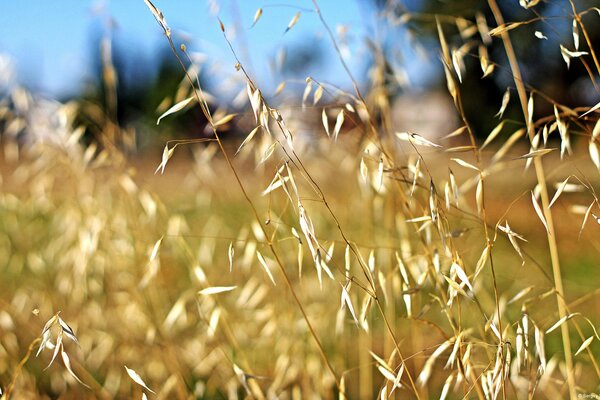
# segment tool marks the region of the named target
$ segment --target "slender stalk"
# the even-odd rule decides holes
[[[600,75],[600,63],[593,47],[589,36],[586,28],[582,21],[580,14],[577,12],[576,7],[573,0],[568,0],[572,8],[574,18],[581,29],[589,49],[590,54],[594,62],[597,71]]]
[[[371,348],[370,338],[368,334],[362,330],[358,333],[359,363],[359,397],[362,399],[369,399],[372,395],[372,386],[373,382],[372,365],[372,360],[368,349]]]
[[[282,150],[290,162],[301,171],[326,208],[333,220],[344,241],[358,261],[364,275],[371,287],[371,291],[369,294],[373,299],[379,310],[387,330],[395,345],[402,364],[404,364],[404,358],[400,349],[399,343],[391,326],[383,310],[380,299],[377,295],[376,285],[369,273],[368,268],[360,256],[355,245],[352,244],[342,228],[339,220],[329,204],[322,190],[309,172],[300,158],[294,150],[290,149],[291,153],[280,143]],[[367,110],[365,101],[356,83],[342,57],[332,32],[326,23],[320,12],[317,3],[313,0],[316,11],[328,31],[340,58],[354,85],[358,97]],[[230,41],[225,34],[225,38],[236,60],[238,65],[250,83],[255,86],[239,59]],[[369,113],[369,123],[372,133],[377,139],[382,152],[389,160],[390,158],[384,148]],[[420,395],[408,367],[405,371],[411,387],[417,398],[420,399]],[[278,127],[285,137],[285,130],[281,119],[277,118],[276,121]],[[270,109],[265,99],[261,97],[261,101]],[[264,230],[261,221],[259,222],[264,233]],[[278,255],[274,254],[277,260]]]
[[[497,278],[493,258],[493,242],[490,237],[487,221],[487,217],[485,203],[485,191],[486,187],[484,174],[480,171],[479,176],[482,188],[481,199],[482,205],[479,218],[483,228],[487,250],[488,251],[492,278],[494,292],[495,312],[497,316],[500,345],[504,348],[504,341]],[[447,79],[451,79],[455,88],[454,98],[455,102],[455,106],[467,131],[471,147],[478,167],[483,171],[482,167],[481,152],[477,146],[473,129],[465,113],[461,93],[459,89],[459,85],[451,74],[447,74]],[[436,19],[442,50],[442,54],[445,67],[449,69],[450,57],[440,21]],[[506,399],[506,388],[505,381],[503,378],[502,385],[502,389],[503,399]],[[482,398],[478,380],[474,382],[478,395]],[[504,372],[505,368],[505,361],[503,358],[502,363],[502,371],[500,375],[505,376]],[[504,355],[504,350],[501,354]]]
[[[195,89],[194,94],[205,115],[211,126],[213,134],[220,151],[233,175],[242,194],[249,206],[265,237],[268,238],[269,236],[263,222],[260,217],[257,209],[249,195],[240,177],[224,147],[217,130],[213,122],[212,117],[205,100]],[[329,360],[312,324],[294,288],[276,249],[275,248],[273,242],[269,240],[268,246],[275,259],[280,271],[284,277],[285,282],[306,323],[310,333],[327,368],[333,377],[338,390],[342,392],[339,380],[331,363]],[[173,53],[185,74],[185,76],[192,88],[194,87],[194,81],[189,75],[183,62],[178,54],[169,32],[163,26],[170,47]],[[201,86],[198,91],[202,92]],[[222,28],[224,34],[224,29]]]
[[[566,305],[564,301],[564,294],[557,243],[552,214],[549,208],[549,198],[542,161],[540,157],[534,157],[533,161],[537,180],[541,190],[541,196],[543,212],[547,223],[547,238],[549,246],[555,288],[557,292],[557,301],[559,315],[561,319],[567,315]],[[508,32],[502,32],[501,37],[511,68],[521,105],[525,121],[530,121],[530,118],[527,105],[527,97],[518,62]],[[571,400],[575,400],[577,396],[569,332],[567,324],[561,324],[561,330],[566,367],[567,381]],[[487,0],[496,22],[499,26],[504,24],[503,16],[495,0]],[[528,133],[530,140],[533,140],[535,132],[533,125],[528,122]]]
[[[10,399],[11,394],[14,389],[17,379],[22,369],[25,364],[30,358],[32,353],[35,346],[40,343],[42,337],[38,337],[31,343],[26,354],[23,358],[19,363],[16,368],[11,381],[6,390],[6,392],[2,398],[2,399],[6,400]]]

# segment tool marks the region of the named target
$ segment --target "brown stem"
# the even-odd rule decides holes
[[[11,382],[8,386],[4,395],[3,399],[8,400],[14,388],[17,379],[23,367],[30,357],[32,353],[35,346],[42,340],[39,336],[31,343],[26,354],[17,366],[13,375]]]
[[[205,106],[206,102],[195,89],[194,94],[198,102],[201,106],[202,110],[210,124],[219,149],[235,179],[238,186],[250,208],[265,237],[269,237],[263,222],[260,217],[257,209],[245,188],[238,173],[224,147],[216,128],[212,122],[212,117],[209,109]],[[322,345],[294,288],[282,262],[275,248],[273,243],[269,241],[268,245],[284,278],[286,285],[290,291],[305,321],[319,352],[325,363],[326,367],[334,378],[338,390],[342,392],[340,384],[334,369],[328,358]],[[187,69],[179,56],[170,36],[166,35],[172,51],[179,63],[185,73],[187,79],[192,87],[194,87],[193,81],[187,72]]]
[[[586,29],[583,23],[580,15],[577,11],[573,0],[569,0],[573,11],[573,15],[578,24],[581,28],[583,34],[587,44],[598,73],[600,74],[600,63],[597,57]]]

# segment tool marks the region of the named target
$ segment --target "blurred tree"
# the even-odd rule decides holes
[[[306,42],[302,41],[291,44],[287,49],[283,58],[282,63],[279,67],[284,78],[288,79],[293,78],[303,80],[310,74],[310,71],[323,62],[323,50],[321,44],[321,42],[317,41]]]
[[[207,122],[199,107],[189,107],[186,111],[178,113],[177,117],[162,119],[160,131],[154,130],[158,116],[176,103],[192,95],[192,91],[177,60],[165,42],[150,61],[140,53],[130,51],[136,48],[135,44],[121,42],[118,35],[113,35],[113,41],[96,32],[91,39],[93,77],[88,83],[80,98],[80,122],[86,125],[93,138],[100,141],[106,146],[108,141],[120,147],[143,147],[174,138],[195,138],[202,137]],[[210,82],[200,68],[198,79],[205,90],[210,90]],[[122,137],[135,131],[144,133],[136,138]],[[183,56],[187,69],[191,65]],[[160,136],[153,137],[158,131]]]
[[[600,92],[598,74],[590,58],[584,57],[572,59],[569,70],[561,57],[560,44],[574,51],[572,31],[573,27],[573,13],[569,2],[541,2],[529,9],[519,6],[518,1],[508,2],[498,1],[506,22],[532,21],[509,31],[525,82],[529,88],[535,88],[559,103],[572,107],[595,103]],[[430,53],[439,54],[438,36],[436,18],[440,19],[449,47],[457,49],[469,40],[481,41],[485,39],[478,35],[468,38],[464,36],[467,20],[471,24],[484,21],[491,29],[497,26],[492,13],[486,1],[466,0],[443,1],[439,0],[371,0],[390,29],[391,35],[409,34]],[[478,136],[486,136],[493,127],[492,115],[497,113],[503,94],[507,87],[514,87],[513,79],[502,42],[498,36],[486,44],[490,60],[498,65],[493,74],[483,78],[476,45],[470,48],[464,62],[466,73],[462,74],[463,81],[460,87],[466,115],[472,123]],[[592,44],[600,44],[600,26],[597,13],[587,13],[582,17]],[[522,120],[519,102],[512,100],[505,114],[508,118]],[[552,104],[539,100],[536,104],[536,113],[545,115],[552,112]],[[594,0],[573,1],[579,12],[594,6]],[[384,40],[382,50],[386,57],[391,57],[393,46]],[[439,72],[440,79],[432,81],[434,86],[445,87],[441,62]],[[581,37],[580,50],[585,51],[589,48]],[[544,38],[536,37],[536,32],[544,33]]]

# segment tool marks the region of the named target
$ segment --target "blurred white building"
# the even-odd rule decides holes
[[[436,91],[427,91],[429,92],[411,93],[400,96],[395,100],[392,106],[392,120],[395,131],[416,133],[428,139],[434,140],[442,137],[450,133],[460,126],[458,115],[451,98],[447,93]]]

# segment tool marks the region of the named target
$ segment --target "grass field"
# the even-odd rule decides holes
[[[160,118],[173,118],[190,104],[202,109],[211,135],[199,140],[167,142],[164,151],[125,157],[119,146],[124,131],[106,116],[105,135],[84,144],[71,105],[58,108],[63,133],[54,140],[24,138],[14,126],[33,123],[14,113],[9,99],[2,103],[3,155],[0,170],[0,383],[2,400],[49,398],[271,399],[468,398],[487,399],[574,398],[600,394],[598,273],[600,205],[595,188],[599,185],[598,107],[568,108],[523,85],[507,32],[515,27],[503,25],[492,0],[488,1],[500,26],[492,34],[503,43],[514,79],[508,91],[523,112],[522,121],[503,119],[482,144],[476,139],[462,105],[460,56],[448,46],[441,22],[436,23],[448,88],[460,125],[432,138],[390,127],[386,98],[365,99],[360,91],[331,95],[329,86],[307,78],[302,104],[311,100],[320,120],[304,129],[294,114],[269,103],[241,64],[237,64],[248,99],[244,113],[215,112],[189,69],[182,71],[184,100],[171,102]],[[243,144],[219,138],[221,129],[233,121],[249,128]],[[162,13],[146,1],[176,56],[186,59],[186,48],[174,45]],[[478,49],[484,75],[493,72],[482,49]],[[551,115],[533,117],[537,106],[553,108]],[[481,30],[481,24],[463,22],[464,29]],[[319,108],[322,95],[335,100]],[[591,44],[587,42],[588,55],[597,61]],[[576,16],[574,25],[586,28]],[[567,54],[574,61],[584,55]]]
[[[14,398],[66,395],[68,399],[92,396],[103,398],[141,396],[142,388],[128,379],[124,365],[136,371],[161,398],[243,396],[243,383],[236,371],[262,377],[248,380],[250,392],[304,398],[311,393],[333,398],[335,383],[323,363],[293,298],[246,203],[234,185],[222,158],[202,158],[211,151],[198,145],[195,160],[184,151],[176,155],[163,175],[153,175],[154,165],[147,160],[125,167],[108,164],[89,167],[72,151],[43,146],[16,164],[4,164],[1,208],[3,265],[2,294],[2,382],[15,381]],[[437,397],[450,371],[443,368],[452,352],[452,330],[433,285],[427,282],[429,249],[439,256],[440,241],[426,238],[432,233],[406,222],[399,199],[366,187],[344,142],[322,141],[306,162],[339,221],[345,236],[371,270],[366,279],[321,201],[308,195],[302,199],[317,231],[320,246],[332,256],[324,258],[335,279],[323,272],[322,289],[304,237],[300,242],[291,229],[301,232],[292,209],[276,192],[261,196],[277,166],[264,165],[241,174],[266,228],[293,287],[334,370],[343,378],[350,397],[374,397],[386,381],[382,365],[389,365],[388,375],[397,373],[398,353],[380,315],[357,288],[374,278],[382,310],[393,331],[409,371],[417,378],[440,345],[450,344],[433,365],[426,385],[418,389],[422,397]],[[502,232],[494,245],[496,280],[509,350],[514,355],[516,327],[524,314],[544,331],[558,320],[543,226],[532,207],[529,192],[532,172],[522,173],[523,160],[509,161],[505,173],[520,177],[518,184],[500,173],[488,194],[491,220],[509,221],[511,228],[529,240],[522,243],[524,263]],[[583,216],[568,213],[568,205],[582,201],[585,195],[564,193],[554,206],[565,284],[570,313],[583,313],[572,320],[587,337],[593,332],[582,316],[596,320],[599,314],[595,267],[597,224],[592,220],[577,240]],[[472,368],[482,372],[495,357],[494,335],[485,322],[494,313],[493,278],[487,265],[473,282],[473,292],[447,310],[458,325],[465,350],[470,347]],[[455,236],[451,240],[471,278],[483,248],[473,189],[461,196],[460,209],[449,209],[447,217]],[[36,352],[43,325],[57,312],[76,334],[80,347],[65,338],[64,351],[69,355],[73,371],[90,389],[78,384],[59,361],[43,372],[53,355],[50,349],[26,360],[23,370],[14,371],[32,343]],[[560,379],[561,341],[556,330],[544,338],[548,368],[537,390],[557,394],[564,390]],[[586,353],[576,357],[578,387],[592,392],[596,378]],[[524,376],[515,369],[506,390],[510,399],[527,390],[515,377]],[[348,293],[358,323],[347,306],[340,311],[341,287],[352,280]],[[444,154],[423,154],[430,165],[445,165]],[[198,294],[203,288],[236,287],[215,295]],[[398,259],[404,264],[412,289],[404,283]],[[440,274],[449,273],[450,264],[440,256]],[[530,350],[530,368],[536,368],[535,350]],[[523,290],[529,290],[520,300],[506,303]],[[261,253],[274,282],[256,256]],[[155,244],[162,238],[156,257],[150,261]],[[462,170],[458,183],[473,174]],[[588,161],[580,161],[579,168],[589,170]],[[303,256],[301,273],[298,262],[298,248]],[[582,344],[573,328],[574,345]],[[385,177],[386,187],[396,183]],[[408,385],[404,377],[399,392]]]

